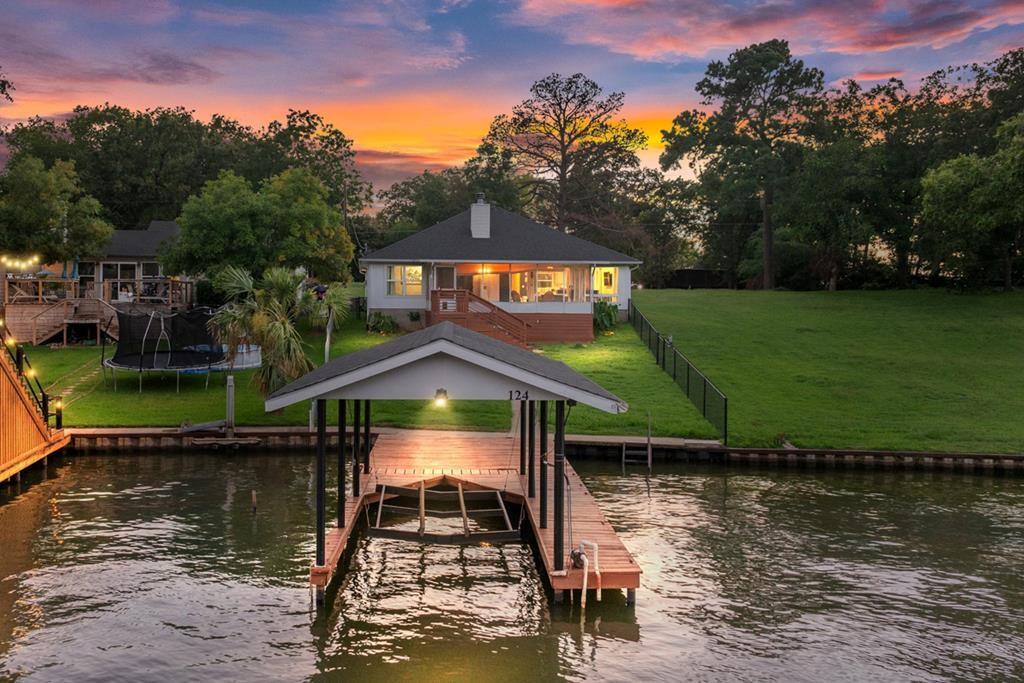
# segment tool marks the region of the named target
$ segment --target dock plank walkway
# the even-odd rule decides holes
[[[494,489],[503,492],[506,498],[518,503],[526,501],[525,516],[532,529],[540,554],[540,559],[550,586],[555,590],[580,589],[583,583],[583,570],[568,568],[563,576],[554,571],[553,507],[554,473],[549,465],[548,529],[540,528],[540,497],[527,498],[527,477],[518,474],[519,439],[505,434],[493,433],[417,430],[388,432],[378,435],[371,451],[371,472],[362,474],[360,496],[348,496],[346,508],[346,527],[327,529],[325,566],[311,568],[311,584],[326,586],[337,566],[363,506],[377,502],[377,485],[412,487],[425,479],[430,484],[445,477],[462,482],[468,488]],[[601,511],[599,506],[571,465],[566,462],[567,494],[566,553],[583,539],[598,543],[602,589],[636,589],[640,582],[640,568]],[[597,586],[597,574],[591,570],[588,582],[590,589]],[[553,460],[553,441],[549,441],[549,461]]]

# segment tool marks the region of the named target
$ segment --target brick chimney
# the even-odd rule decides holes
[[[490,204],[486,202],[484,193],[477,193],[476,200],[471,206],[471,234],[473,238],[486,239],[490,238],[490,221],[491,209]]]

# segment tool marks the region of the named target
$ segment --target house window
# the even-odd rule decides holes
[[[543,270],[536,273],[536,291],[537,301],[541,302],[564,301],[567,292],[566,287],[566,272],[563,270]]]
[[[600,267],[594,268],[592,285],[594,300],[616,301],[618,293],[618,268]]]
[[[160,277],[160,264],[157,262],[142,262],[142,274],[143,278],[156,278]]]
[[[392,265],[388,267],[387,280],[387,294],[391,296],[419,296],[423,295],[422,266],[414,265]]]

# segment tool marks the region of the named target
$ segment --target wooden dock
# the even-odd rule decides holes
[[[491,489],[501,492],[506,500],[519,504],[526,502],[524,523],[529,524],[536,542],[541,566],[549,585],[556,591],[582,589],[584,572],[566,561],[564,573],[554,571],[554,542],[551,504],[548,511],[548,528],[540,528],[540,496],[527,497],[527,476],[519,474],[519,439],[504,434],[490,433],[418,430],[386,433],[378,435],[371,449],[371,473],[362,475],[359,498],[349,495],[346,505],[346,526],[327,528],[325,566],[311,568],[311,583],[318,587],[326,587],[336,569],[364,506],[378,502],[378,485],[413,488],[425,480],[428,486],[445,480],[453,486],[460,482],[467,490]],[[641,569],[602,513],[599,506],[573,468],[567,463],[567,500],[571,502],[571,515],[567,513],[566,553],[585,539],[597,543],[599,548],[600,585],[604,589],[634,590],[639,586]],[[597,587],[598,577],[591,566],[588,588]],[[548,501],[553,501],[554,475],[551,469]],[[549,441],[549,461],[553,450],[553,441]]]

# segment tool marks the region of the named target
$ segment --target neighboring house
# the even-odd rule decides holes
[[[178,235],[181,229],[175,221],[152,221],[145,230],[116,230],[98,258],[82,259],[78,265],[78,278],[80,297],[98,297],[110,302],[170,303],[172,282],[179,281],[164,276],[158,257],[161,246]]]
[[[18,338],[41,344],[56,336],[66,339],[69,329],[89,327],[98,339],[102,330],[116,335],[116,308],[130,305],[148,310],[170,311],[189,307],[193,302],[192,283],[186,278],[164,276],[158,256],[161,246],[180,232],[179,226],[174,221],[152,221],[146,230],[116,230],[98,257],[79,259],[76,277],[70,270],[64,278],[64,266],[53,263],[37,273],[8,272],[0,278],[0,303],[6,323]]]
[[[366,273],[367,311],[391,315],[404,328],[448,320],[501,339],[522,344],[534,342],[592,341],[594,301],[609,301],[625,316],[631,292],[631,270],[641,262],[619,252],[567,234],[489,204],[480,196],[468,210],[367,255],[359,261]]]

